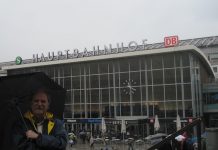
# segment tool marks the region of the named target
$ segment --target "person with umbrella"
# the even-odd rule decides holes
[[[14,127],[14,134],[13,138],[14,142],[18,149],[27,150],[62,150],[66,149],[67,143],[67,133],[63,126],[63,125],[62,121],[53,117],[53,114],[48,112],[50,102],[51,102],[48,92],[44,89],[39,89],[33,94],[31,104],[31,110],[26,112],[23,117],[23,120],[17,123]]]

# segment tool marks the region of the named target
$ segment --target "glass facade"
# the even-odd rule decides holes
[[[9,70],[7,74],[15,74],[29,72],[40,71],[44,72],[67,90],[67,100],[65,104],[64,118],[99,118],[103,117],[108,118],[126,117],[133,118],[142,117],[146,119],[153,118],[156,114],[160,118],[161,130],[169,132],[173,120],[175,120],[177,113],[182,118],[196,117],[202,114],[201,97],[201,83],[202,85],[201,75],[208,76],[206,71],[200,71],[202,65],[199,59],[191,53],[185,52],[180,52],[176,53],[160,54],[115,59],[101,60],[88,62],[67,64],[43,67],[38,67],[15,70]]]

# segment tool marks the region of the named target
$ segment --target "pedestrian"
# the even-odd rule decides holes
[[[92,135],[91,136],[89,141],[90,145],[90,149],[93,150],[94,148],[94,139]]]
[[[129,140],[128,143],[128,150],[133,150],[133,140]]]
[[[33,94],[31,103],[30,110],[24,114],[24,121],[27,123],[25,124],[22,122],[17,122],[16,126],[14,126],[14,132],[13,139],[14,143],[17,147],[18,150],[65,150],[65,149],[67,145],[67,135],[66,131],[63,126],[63,122],[60,120],[55,118],[52,113],[48,112],[49,105],[51,101],[49,95],[48,95],[46,90],[41,90],[36,91],[38,92]]]

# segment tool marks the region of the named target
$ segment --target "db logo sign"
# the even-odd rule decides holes
[[[168,36],[170,37],[165,37],[164,40],[164,46],[167,47],[172,47],[178,45],[179,41],[179,40],[178,36]]]

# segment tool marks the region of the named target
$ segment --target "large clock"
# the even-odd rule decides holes
[[[133,94],[134,94],[136,90],[137,89],[132,86],[136,85],[136,82],[133,80],[126,80],[122,83],[124,87],[123,90],[123,92],[128,95]]]

